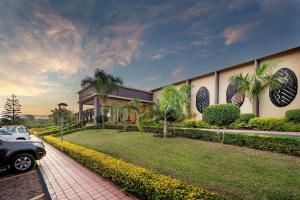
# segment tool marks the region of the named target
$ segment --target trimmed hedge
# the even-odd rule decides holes
[[[238,119],[240,115],[240,111],[239,107],[233,104],[217,104],[215,105],[211,105],[205,108],[203,112],[203,120],[209,123],[209,124],[221,126],[227,126],[231,123]]]
[[[36,132],[34,133],[39,136],[43,136],[55,134],[61,131],[60,130],[58,127],[58,129],[56,128],[54,129],[50,129],[49,131],[49,129],[44,131]]]
[[[250,119],[248,123],[247,122],[243,122],[239,119],[229,125],[229,128],[236,129],[247,129],[258,130],[277,131],[300,131],[300,123],[289,121],[288,122],[286,118],[280,117],[271,117],[267,118],[254,118]]]
[[[167,129],[169,133],[168,137],[178,137],[176,136],[194,139],[200,139],[205,141],[218,142],[226,144],[236,145],[241,146],[246,146],[250,148],[264,150],[272,151],[280,153],[285,153],[300,156],[300,139],[298,138],[283,137],[275,136],[258,135],[256,134],[223,133],[221,129],[219,132],[198,129],[192,128],[180,128],[172,127]],[[162,127],[145,127],[145,132],[154,133],[154,136],[158,137],[162,137],[163,129]],[[108,125],[107,128],[120,130],[124,130],[123,126],[117,125]],[[128,131],[138,131],[137,127],[133,126],[128,126]]]
[[[83,130],[80,128],[75,128],[77,129],[73,129],[65,131],[62,132],[63,135],[67,135],[75,132]],[[59,132],[58,133],[52,134],[52,136],[57,137],[58,137],[62,134]]]
[[[288,121],[299,122],[300,122],[300,109],[291,109],[293,110],[289,110],[285,112],[285,117],[286,117]]]
[[[194,139],[201,139],[207,141],[221,142],[222,140],[223,135],[213,131],[209,131],[197,129],[189,128],[169,128],[168,130],[171,135],[171,136],[175,137],[177,136]]]
[[[217,132],[190,128],[183,128],[169,127],[168,130],[168,137],[182,137],[194,139],[202,139],[208,141],[213,141],[220,142],[222,139],[222,135],[218,134]],[[149,127],[143,127],[145,131],[145,132],[152,133],[156,133],[155,137],[156,136],[162,137],[163,129],[163,127],[153,127],[147,126]],[[106,125],[106,128],[111,129],[124,130],[124,126],[118,125]],[[138,131],[138,130],[136,126],[128,126],[126,131]]]
[[[248,127],[250,128],[262,130],[274,130],[281,131],[283,130],[282,126],[286,123],[286,119],[281,117],[274,118],[273,116],[272,118],[266,117],[261,117],[259,118],[253,118],[249,120]]]
[[[242,122],[248,123],[250,119],[255,118],[255,114],[253,113],[243,113],[245,114],[240,114],[239,120]]]
[[[300,139],[298,138],[283,137],[277,136],[256,135],[254,134],[242,134],[226,133],[224,136],[223,143],[226,144],[236,145],[240,146],[244,146],[255,149],[266,150],[281,153],[285,153],[293,155],[300,156]]]
[[[224,199],[216,194],[203,189],[166,176],[157,174],[147,169],[130,164],[100,152],[64,141],[62,142],[58,139],[47,135],[44,140],[56,147],[70,156],[96,172],[102,176],[112,181],[121,187],[126,191],[137,195],[142,199],[168,199],[172,200],[181,199]]]
[[[173,127],[188,128],[215,128],[215,129],[219,127],[215,125],[210,125],[210,124],[203,120],[196,120],[186,119],[188,120],[184,120],[178,123],[173,123],[172,125]]]

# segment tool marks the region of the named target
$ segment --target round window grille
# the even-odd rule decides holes
[[[197,91],[196,98],[196,105],[197,109],[201,114],[205,108],[209,105],[209,92],[207,88],[206,87],[202,87]]]
[[[231,84],[229,84],[226,91],[226,102],[228,103],[232,103],[240,107],[244,103],[245,95],[240,93],[241,92],[238,92],[237,88]]]
[[[276,73],[276,75],[280,76],[284,80],[280,85],[278,88],[269,91],[269,96],[273,104],[278,107],[283,107],[289,105],[295,98],[297,94],[298,86],[297,78],[294,72],[291,70],[287,68],[280,68]]]

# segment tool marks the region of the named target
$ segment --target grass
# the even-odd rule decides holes
[[[160,138],[154,137],[149,133],[141,134],[137,132],[120,132],[116,130],[90,130],[83,132],[78,132],[65,136],[65,139],[73,143],[88,147],[103,152],[131,163],[151,169],[156,172],[189,182],[235,199],[300,199],[300,158],[298,157],[281,154],[222,144],[182,138]]]

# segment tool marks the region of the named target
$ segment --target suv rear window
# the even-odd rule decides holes
[[[18,128],[18,132],[21,133],[27,133],[26,129],[24,128]]]

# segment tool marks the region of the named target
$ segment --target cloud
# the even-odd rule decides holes
[[[154,74],[156,75],[145,76],[147,77],[143,78],[141,82],[150,82],[159,81],[161,79],[162,75],[163,74]]]
[[[270,13],[279,9],[283,7],[287,2],[280,0],[261,0],[257,2],[261,5],[260,6],[262,11],[266,13]]]
[[[196,40],[191,42],[191,45],[196,46],[205,46],[210,44],[211,42],[211,40],[209,39],[205,39],[201,40]]]
[[[170,73],[173,78],[178,78],[182,77],[184,70],[185,69],[181,66],[178,67],[177,66],[174,70],[170,71],[172,72]]]
[[[131,63],[134,58],[140,54],[140,48],[142,44],[141,37],[146,27],[133,22],[110,24],[99,29],[95,30],[98,34],[88,35],[88,28],[78,24],[71,20],[65,19],[53,11],[36,7],[28,13],[28,20],[18,17],[19,15],[9,13],[16,13],[19,8],[14,5],[10,7],[10,12],[0,14],[0,74],[1,78],[0,95],[5,95],[13,93],[23,96],[36,96],[56,91],[61,86],[47,79],[50,72],[58,75],[61,81],[66,81],[84,71],[98,67],[108,69],[119,66],[126,66]],[[14,24],[5,30],[1,29],[1,24]],[[4,15],[8,13],[8,17]]]
[[[2,30],[0,40],[0,66],[1,84],[0,95],[7,95],[13,93],[23,96],[35,96],[56,90],[59,84],[48,82],[48,73],[55,73],[63,77],[69,77],[88,67],[82,57],[83,53],[81,46],[82,34],[82,30],[69,21],[51,13],[43,13],[38,10],[32,13],[31,20],[24,25],[23,19],[14,19],[14,25],[6,32]]]
[[[210,13],[216,10],[217,9],[217,5],[215,4],[213,4],[208,1],[202,1],[194,4],[192,6],[185,10],[181,16],[181,19],[184,20],[188,20],[192,18],[197,17],[204,14]]]
[[[225,42],[226,45],[230,45],[235,43],[238,42],[245,40],[248,36],[249,32],[259,23],[257,22],[250,24],[246,24],[235,26],[233,26],[225,28],[223,35]]]
[[[96,37],[88,41],[85,47],[87,50],[87,54],[91,63],[97,67],[104,68],[110,68],[113,66],[126,66],[131,63],[134,58],[138,56],[141,52],[140,48],[142,44],[141,37],[146,27],[135,23],[124,23],[120,24],[116,24],[105,28],[107,29],[102,32],[106,36],[100,39]]]
[[[231,10],[238,10],[242,9],[245,5],[245,4],[249,2],[250,1],[244,0],[230,0],[227,5],[227,7]]]
[[[156,54],[152,56],[151,59],[153,60],[157,60],[161,59],[164,55],[162,54]]]

